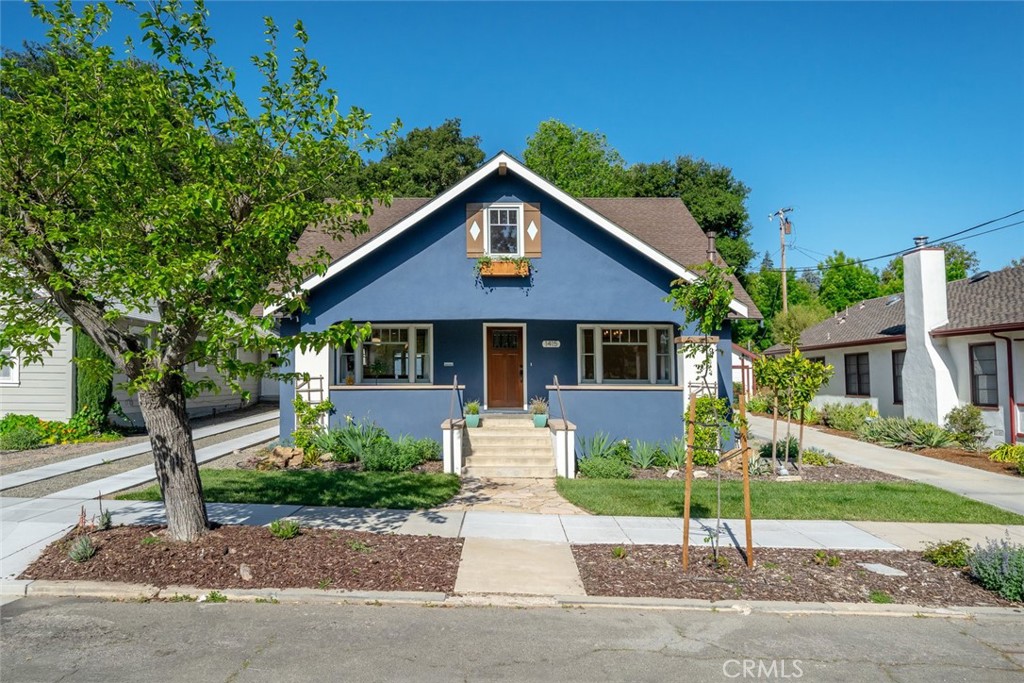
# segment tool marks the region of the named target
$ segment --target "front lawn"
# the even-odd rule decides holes
[[[758,519],[784,519],[1024,524],[1024,517],[925,484],[897,482],[847,483],[772,482],[752,481],[751,486],[752,516]],[[681,517],[683,510],[684,486],[681,480],[560,479],[555,484],[560,494],[570,502],[595,514],[615,515]],[[716,515],[716,485],[714,479],[694,480],[691,504],[691,516],[707,518]],[[722,481],[722,517],[743,518],[742,481]]]
[[[459,477],[449,474],[424,474],[405,472],[398,473],[333,470],[260,471],[227,469],[223,470],[200,470],[206,502],[276,504],[401,509],[430,508],[445,502],[458,493],[460,486]],[[161,501],[159,487],[153,486],[141,491],[119,495],[117,499]]]

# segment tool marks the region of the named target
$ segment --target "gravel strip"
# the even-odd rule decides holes
[[[25,485],[3,491],[3,496],[32,498],[41,497],[127,471],[152,463],[154,458],[150,452],[128,458]],[[266,429],[268,423],[260,423],[200,439],[195,442],[196,450],[248,434]]]
[[[21,451],[0,452],[0,476],[20,471],[96,453],[148,441],[148,437],[144,432],[114,441],[93,442],[74,444],[61,444]],[[243,409],[195,419],[191,421],[193,429],[212,426],[262,413],[270,413],[278,409],[276,405],[267,403],[258,403]]]

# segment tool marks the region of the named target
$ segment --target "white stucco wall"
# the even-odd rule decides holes
[[[824,357],[826,363],[834,367],[834,372],[829,382],[818,394],[812,402],[813,406],[818,408],[827,403],[848,403],[855,404],[867,402],[884,417],[903,417],[903,404],[895,404],[892,376],[892,351],[905,348],[902,342],[855,346],[817,351],[809,350],[803,353],[808,358]],[[845,354],[868,353],[871,396],[850,396],[846,394],[845,363]]]

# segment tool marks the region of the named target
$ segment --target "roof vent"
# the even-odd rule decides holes
[[[987,278],[991,273],[990,271],[982,271],[977,273],[969,278],[969,283],[974,283],[978,282]]]
[[[894,295],[888,299],[885,305],[890,306],[899,302],[902,300],[902,297],[898,295]]]

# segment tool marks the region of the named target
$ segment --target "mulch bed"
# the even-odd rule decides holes
[[[409,535],[384,535],[355,531],[304,529],[293,539],[276,539],[266,527],[222,526],[213,529],[195,543],[180,543],[167,540],[165,526],[123,526],[104,531],[88,532],[97,549],[95,556],[79,564],[67,557],[70,544],[81,532],[74,531],[48,547],[21,575],[22,579],[114,581],[149,584],[159,587],[180,584],[209,588],[321,588],[356,590],[453,592],[463,540]],[[155,542],[142,542],[146,538],[156,538]]]
[[[756,568],[748,571],[742,554],[734,547],[723,548],[721,555],[728,564],[721,568],[714,563],[710,548],[690,548],[690,570],[684,573],[681,567],[681,550],[680,546],[648,545],[624,546],[625,558],[615,558],[612,545],[578,545],[571,548],[588,595],[624,597],[659,597],[717,600],[770,600],[826,602],[871,602],[872,591],[882,591],[895,602],[929,606],[1009,606],[1013,604],[978,586],[962,570],[938,567],[922,559],[920,553],[901,551],[825,551],[816,558],[814,550],[794,549],[755,549]],[[857,562],[878,562],[907,572],[907,577],[887,577],[870,572],[858,566]],[[831,567],[826,563],[829,556],[839,557],[839,565]]]
[[[791,474],[800,475],[803,481],[813,482],[858,483],[907,481],[901,477],[846,463],[839,463],[831,466],[815,466],[805,464],[802,471],[797,470],[794,463],[788,466]],[[633,479],[667,479],[668,468],[652,468],[644,470],[634,469]],[[722,480],[742,480],[742,472],[722,469]],[[694,467],[695,472],[700,471],[707,472],[709,480],[717,477],[714,467]],[[751,477],[752,481],[771,481],[777,479],[774,473]],[[676,475],[675,479],[681,479],[681,475]]]
[[[223,463],[217,463],[217,469],[232,469],[257,470],[269,451],[261,446],[241,452],[241,457],[235,455],[228,459],[223,459]],[[364,471],[363,463],[359,462],[344,463],[328,459],[323,459],[318,466],[311,468],[289,468],[289,471],[303,469],[309,469],[333,471],[341,470],[350,471]],[[443,462],[439,460],[429,460],[413,467],[409,471],[417,473],[443,473]]]
[[[1013,476],[1020,478],[1021,476],[1016,463],[991,462],[986,454],[959,449],[941,448],[926,448],[919,450],[907,450],[913,453],[995,473]]]

